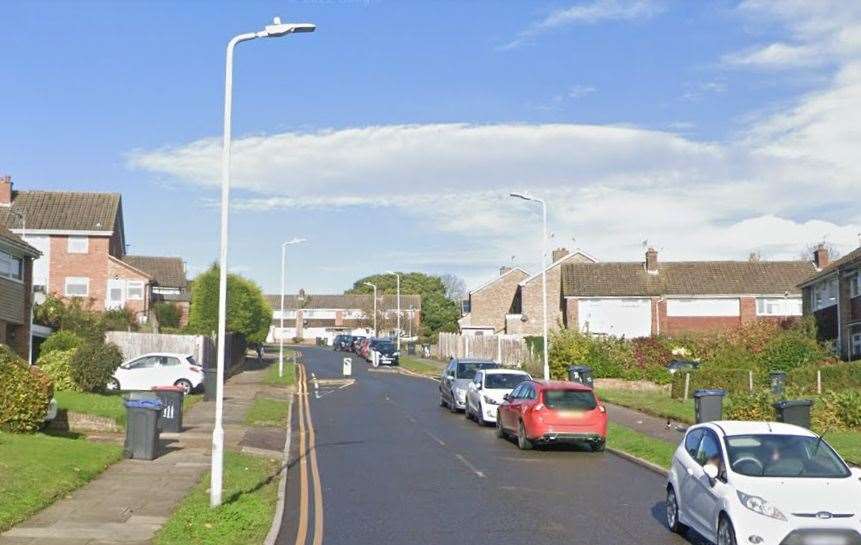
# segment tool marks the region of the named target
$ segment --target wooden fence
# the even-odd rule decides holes
[[[147,353],[158,352],[189,353],[193,355],[197,361],[205,367],[215,366],[216,358],[216,345],[215,338],[203,335],[187,335],[146,333],[115,331],[108,331],[106,335],[106,340],[119,346],[125,359],[130,359]],[[226,338],[226,359],[229,369],[241,362],[245,356],[246,344],[244,337],[240,335],[228,334]]]
[[[437,358],[446,360],[453,356],[461,358],[470,357],[490,359],[508,367],[527,367],[534,359],[522,337],[511,335],[464,335],[452,333],[440,333],[438,343],[434,348],[434,354]]]

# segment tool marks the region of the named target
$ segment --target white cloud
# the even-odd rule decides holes
[[[578,99],[586,96],[596,92],[597,90],[595,87],[586,85],[572,85],[569,89],[567,94],[568,98],[574,99]]]
[[[827,58],[815,47],[803,45],[794,45],[778,42],[741,52],[732,53],[724,56],[724,62],[731,65],[746,66],[775,69],[782,69],[794,67],[819,65],[825,62]]]

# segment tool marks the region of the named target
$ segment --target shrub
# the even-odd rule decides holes
[[[179,306],[168,302],[159,302],[154,305],[154,310],[159,326],[163,328],[175,328],[180,326],[181,312]]]
[[[92,342],[79,347],[72,358],[71,363],[72,378],[79,388],[88,392],[99,392],[104,390],[107,383],[122,362],[123,358],[120,350],[114,343]]]
[[[815,394],[817,386],[817,372],[821,373],[822,388],[826,390],[841,390],[845,388],[861,388],[861,364],[843,363],[833,357],[820,362],[790,370],[787,374],[786,381],[787,388],[791,388],[800,394],[805,395]]]
[[[816,399],[812,408],[811,421],[813,428],[820,433],[838,430],[853,430],[861,427],[861,393],[851,390],[840,392],[829,391]]]
[[[749,393],[750,370],[740,369],[723,369],[713,366],[704,366],[699,369],[690,373],[689,398],[696,389],[703,389],[720,388],[726,390],[729,395]],[[674,399],[683,397],[686,372],[678,372],[673,375],[671,394]],[[754,388],[764,386],[765,380],[761,373],[754,372]]]
[[[70,331],[57,331],[49,336],[40,346],[40,355],[45,355],[54,351],[68,351],[80,347],[83,342],[79,336]]]
[[[74,390],[79,389],[72,376],[72,372],[71,361],[77,349],[74,348],[69,350],[53,350],[40,356],[37,365],[53,382],[55,390],[59,391]]]
[[[631,340],[634,366],[626,370],[624,378],[635,379],[643,379],[659,383],[669,383],[672,376],[666,371],[666,366],[674,357],[672,349],[666,339],[655,337],[644,337]]]
[[[752,392],[747,392],[737,393],[726,398],[724,417],[731,420],[775,421],[775,410],[772,406],[775,400],[767,389],[760,388]]]
[[[134,314],[130,309],[123,307],[123,308],[107,310],[100,316],[100,323],[102,331],[137,331],[139,325]]]
[[[811,364],[826,358],[828,354],[821,344],[797,330],[791,330],[776,336],[768,342],[759,355],[759,360],[764,368],[768,370],[780,370],[785,371]]]
[[[35,431],[41,426],[53,394],[53,389],[50,378],[38,369],[30,367],[6,346],[0,344],[0,430],[15,432],[26,432]]]

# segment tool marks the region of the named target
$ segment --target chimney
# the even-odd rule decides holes
[[[829,265],[829,255],[828,250],[825,245],[821,243],[816,248],[814,252],[814,263],[818,271]]]
[[[557,248],[552,251],[552,263],[555,263],[566,256],[570,253],[567,249],[563,247],[564,248]]]
[[[501,276],[512,270],[512,268],[508,266],[501,266],[499,269],[499,275]]]
[[[658,255],[657,251],[653,247],[649,247],[645,255],[645,267],[647,272],[654,275],[658,274]]]
[[[4,176],[0,176],[0,206],[11,206],[12,202],[12,185],[11,176],[6,175]]]

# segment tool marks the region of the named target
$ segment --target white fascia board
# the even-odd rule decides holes
[[[113,231],[89,230],[65,230],[43,229],[29,229],[24,230],[19,228],[9,229],[14,233],[19,235],[23,233],[27,235],[50,235],[73,236],[100,236],[109,237],[113,235]]]

